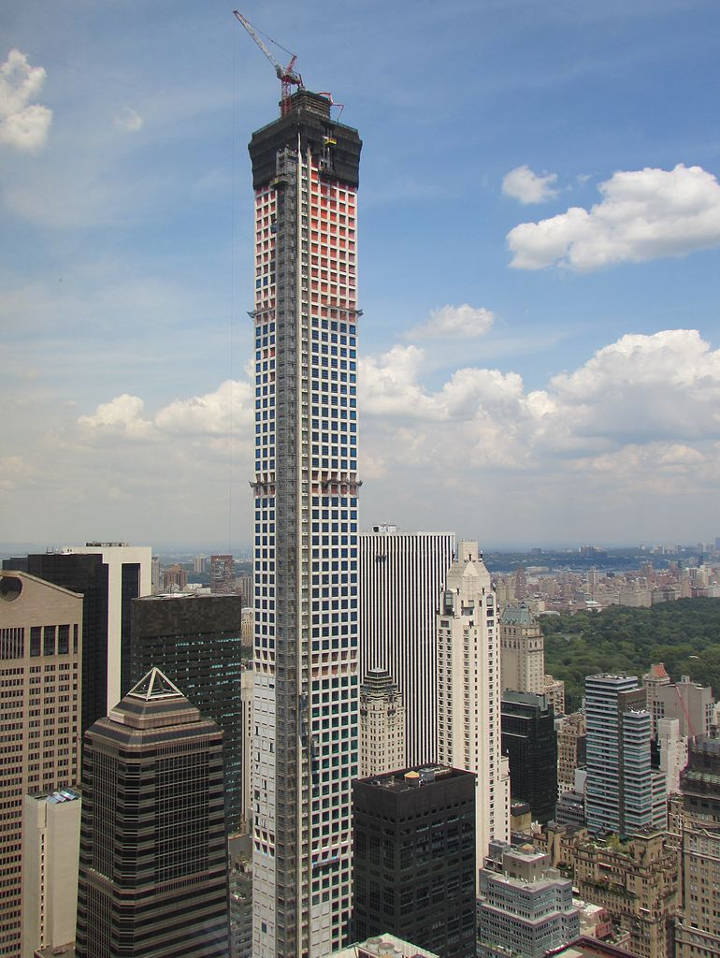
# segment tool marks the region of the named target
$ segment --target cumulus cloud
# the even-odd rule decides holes
[[[518,373],[473,366],[459,368],[434,385],[434,359],[416,345],[397,345],[382,354],[367,357],[360,363],[361,477],[367,481],[370,511],[407,517],[417,527],[434,496],[443,497],[443,509],[466,503],[453,521],[467,522],[467,503],[476,504],[485,522],[496,524],[495,536],[505,536],[501,523],[533,523],[538,508],[555,517],[546,529],[560,528],[566,508],[585,516],[602,506],[603,523],[616,520],[614,534],[622,540],[644,506],[650,523],[652,508],[676,508],[670,504],[713,493],[720,479],[720,354],[694,330],[674,329],[647,335],[627,335],[597,351],[575,369],[551,377],[541,389],[529,390]],[[235,476],[251,477],[254,391],[250,377],[222,382],[215,391],[173,401],[150,413],[140,397],[124,394],[98,406],[94,413],[80,417],[77,447],[88,452],[98,442],[117,465],[106,478],[119,488],[141,474],[144,483],[160,482],[170,463],[188,485],[187,500],[224,472],[216,465],[232,463]],[[9,459],[5,472],[21,475],[25,465]],[[133,470],[121,480],[129,459],[126,447],[131,442]],[[496,504],[489,512],[485,507],[490,499]]]
[[[7,59],[0,67],[0,143],[25,152],[37,152],[45,145],[52,118],[52,112],[49,108],[29,102],[40,92],[46,78],[46,70],[41,67],[31,67],[25,54],[16,49],[11,49]]]
[[[511,266],[521,269],[540,269],[554,265],[580,270],[591,270],[623,262],[637,262],[672,256],[683,256],[695,251],[720,245],[720,186],[715,176],[698,166],[687,167],[679,163],[672,171],[651,168],[635,171],[619,171],[598,187],[604,199],[589,210],[573,206],[564,213],[538,222],[521,223],[507,234],[507,243],[513,255]]]
[[[114,121],[114,125],[119,129],[126,132],[137,132],[143,127],[144,121],[142,117],[138,112],[131,108],[126,106],[121,109],[115,116]]]
[[[152,419],[143,418],[144,402],[140,397],[124,394],[98,406],[94,414],[78,417],[78,423],[88,438],[102,438],[108,435],[122,435],[131,439],[152,439],[159,441],[165,436],[194,436],[219,437],[229,435],[235,430],[247,432],[253,413],[252,389],[249,382],[226,380],[215,391],[199,396],[176,400],[160,409]]]
[[[720,423],[720,350],[713,351],[696,330],[665,330],[652,335],[627,335],[600,350],[581,367],[571,374],[560,374],[551,379],[547,393],[562,407],[573,407],[575,411],[574,432],[630,440],[640,438],[673,440],[684,437],[694,438],[719,434]]]
[[[541,203],[557,196],[558,191],[554,186],[557,180],[557,174],[553,173],[539,175],[535,173],[526,164],[510,170],[504,177],[502,183],[502,193],[518,200],[523,204]]]
[[[79,417],[78,422],[84,429],[102,436],[124,436],[131,439],[148,439],[152,433],[152,422],[142,418],[144,407],[144,401],[139,397],[128,394],[123,394],[106,403],[99,404],[93,415]]]
[[[249,426],[254,410],[252,391],[249,382],[226,380],[215,391],[204,395],[175,401],[159,411],[155,418],[155,424],[159,429],[172,434],[188,434],[227,435],[235,429],[245,429]]]
[[[481,307],[477,308],[466,304],[458,306],[447,305],[432,311],[427,322],[417,327],[411,331],[411,335],[427,338],[477,338],[487,333],[492,326],[495,318],[494,314],[491,310]]]
[[[658,469],[678,471],[705,460],[704,443],[720,440],[720,350],[713,350],[696,330],[669,330],[650,335],[628,335],[599,350],[575,371],[552,376],[544,389],[527,391],[519,374],[471,366],[454,371],[440,387],[430,391],[424,384],[424,353],[415,346],[396,347],[361,364],[361,413],[371,439],[374,469],[389,472],[392,464],[422,463],[430,470],[446,466],[449,449],[461,450],[469,466],[512,469],[567,468],[569,463],[591,472],[600,471],[624,449],[654,450],[642,456],[653,459]],[[403,424],[413,422],[412,430],[406,439]]]
[[[665,444],[657,466],[676,468],[696,461],[701,443],[720,440],[720,350],[713,350],[696,330],[668,330],[649,335],[627,335],[598,351],[574,371],[553,376],[543,389],[527,390],[520,374],[470,366],[455,370],[433,390],[426,385],[426,355],[416,345],[397,345],[384,353],[360,361],[360,399],[365,449],[376,475],[388,470],[388,462],[425,464],[431,470],[445,465],[449,449],[461,450],[469,464],[514,469],[534,468],[551,461],[602,462],[624,448]],[[214,455],[224,456],[234,438],[250,443],[254,404],[250,378],[224,381],[211,393],[173,401],[148,417],[141,397],[124,394],[98,406],[94,413],[77,419],[86,439],[123,438],[133,440],[176,441],[180,436],[201,444]]]
[[[423,351],[415,345],[403,346],[397,345],[384,354],[366,357],[360,361],[360,396],[362,408],[372,414],[387,416],[406,416],[414,418],[434,418],[432,400],[423,390],[418,379],[424,357]]]

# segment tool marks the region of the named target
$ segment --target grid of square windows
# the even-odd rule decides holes
[[[300,246],[299,332],[297,363],[302,372],[303,431],[301,452],[309,494],[298,519],[307,538],[307,569],[310,578],[308,647],[313,675],[309,697],[309,733],[313,743],[311,830],[313,904],[318,904],[335,885],[349,886],[351,845],[351,781],[358,775],[358,565],[356,473],[357,465],[357,410],[355,188],[320,177],[317,170],[301,159],[297,209]],[[275,655],[276,605],[276,543],[277,523],[281,522],[275,492],[277,455],[276,350],[282,348],[283,322],[295,322],[290,315],[276,317],[275,239],[288,225],[277,220],[285,214],[271,185],[256,190],[255,435],[255,656],[261,667],[271,672]]]

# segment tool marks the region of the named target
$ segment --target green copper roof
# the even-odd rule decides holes
[[[536,619],[528,607],[525,603],[514,605],[507,605],[503,610],[500,619],[502,624],[510,625],[531,626],[536,625]]]

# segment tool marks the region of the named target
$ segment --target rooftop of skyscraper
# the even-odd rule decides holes
[[[376,786],[397,792],[405,791],[428,785],[438,781],[473,775],[473,773],[460,769],[439,765],[424,765],[413,768],[391,772],[383,775],[374,776],[361,780],[364,784]]]

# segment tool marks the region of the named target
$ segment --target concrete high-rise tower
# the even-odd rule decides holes
[[[438,758],[441,763],[477,773],[476,824],[476,858],[479,864],[484,860],[491,839],[509,841],[509,823],[510,807],[508,760],[501,757],[501,700],[500,655],[495,594],[488,571],[478,550],[478,542],[460,541],[457,560],[450,569],[437,618],[438,652]]]
[[[435,616],[447,573],[453,561],[456,534],[448,532],[430,532],[402,533],[393,525],[376,525],[369,533],[360,534],[360,662],[363,675],[376,668],[386,669],[398,687],[406,708],[406,756],[403,764],[407,766],[433,762],[437,759],[437,642]]]
[[[357,374],[356,195],[361,144],[357,131],[332,120],[329,97],[301,90],[283,103],[283,116],[253,134],[250,147],[255,195],[255,406],[254,557],[255,605],[253,726],[253,955],[257,957],[326,955],[343,944],[351,913],[351,781],[358,773],[358,715]]]
[[[26,795],[36,795],[78,784],[80,751],[79,736],[81,679],[83,597],[21,571],[0,572],[0,740],[3,744],[0,766],[0,954],[6,958],[20,958],[23,902],[22,883],[23,803]]]
[[[601,674],[586,677],[585,685],[587,733],[586,747],[587,769],[586,796],[586,818],[590,829],[605,829],[624,835],[634,835],[648,828],[664,828],[666,824],[666,797],[663,773],[651,769],[651,718],[646,706],[646,690],[639,686],[637,677]]]

